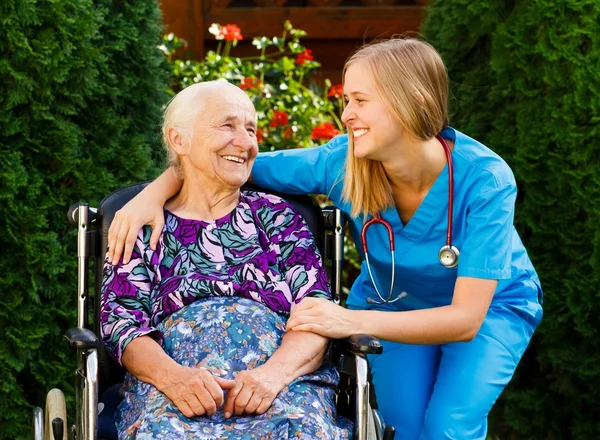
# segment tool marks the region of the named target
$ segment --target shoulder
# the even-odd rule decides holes
[[[491,149],[480,142],[456,130],[450,128],[446,130],[452,130],[455,136],[454,150],[452,155],[455,167],[455,174],[458,175],[456,181],[463,180],[463,184],[477,185],[480,189],[479,193],[509,187],[513,187],[516,191],[516,181],[513,173],[506,161]]]
[[[292,206],[281,197],[277,195],[251,189],[242,189],[241,195],[242,197],[242,201],[246,203],[251,209],[263,207],[274,210],[280,210]]]
[[[269,230],[272,227],[276,229],[287,228],[293,225],[296,228],[301,228],[304,221],[300,212],[291,204],[278,195],[247,189],[242,189],[242,195],[243,201],[247,208],[253,213],[253,218]]]
[[[326,151],[327,155],[333,159],[336,159],[342,162],[345,160],[348,148],[349,143],[347,134],[341,134],[343,135],[338,135],[333,138],[328,142],[322,146],[316,148],[322,148]]]

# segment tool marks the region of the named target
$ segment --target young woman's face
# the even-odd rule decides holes
[[[256,115],[253,105],[247,96],[241,91],[228,89],[208,98],[205,108],[200,114],[194,127],[191,146],[188,156],[189,162],[194,168],[193,172],[201,172],[211,184],[219,187],[238,188],[248,181],[254,160],[258,153]]]
[[[357,61],[348,67],[345,74],[343,89],[346,104],[342,117],[343,122],[347,125],[348,130],[352,131],[354,139],[354,156],[361,158],[366,158],[374,160],[385,161],[393,158],[404,134],[402,129],[397,122],[393,120],[384,103],[379,97],[372,79],[364,65],[364,61]]]

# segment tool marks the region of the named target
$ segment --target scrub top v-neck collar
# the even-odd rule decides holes
[[[407,224],[404,226],[399,214],[395,206],[390,207],[383,212],[382,217],[389,222],[392,226],[396,241],[396,249],[401,250],[401,255],[407,255],[409,248],[418,242],[425,232],[429,230],[431,225],[431,219],[439,216],[439,210],[442,209],[447,213],[448,205],[448,164],[446,163],[421,203]],[[447,128],[441,132],[444,139],[450,140],[455,143],[451,154],[453,158],[458,142],[456,133],[453,129]]]

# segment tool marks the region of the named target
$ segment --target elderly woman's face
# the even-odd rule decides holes
[[[255,110],[250,100],[243,91],[227,87],[220,91],[210,94],[205,101],[204,107],[195,123],[190,150],[187,156],[192,168],[191,172],[200,172],[218,187],[239,188],[248,180],[258,149],[256,133],[257,127]]]

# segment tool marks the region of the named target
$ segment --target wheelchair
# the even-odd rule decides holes
[[[75,350],[77,363],[76,378],[76,421],[69,426],[67,422],[64,394],[58,388],[48,392],[45,411],[38,407],[33,410],[33,440],[109,440],[118,438],[113,415],[121,399],[119,389],[124,377],[124,369],[109,356],[101,341],[99,311],[104,260],[108,241],[108,230],[115,213],[144,188],[149,181],[128,186],[115,191],[102,201],[97,209],[80,202],[71,206],[67,215],[71,225],[78,228],[78,247],[77,326],[68,330],[65,335],[70,347]],[[337,414],[354,421],[354,440],[394,440],[395,428],[385,425],[377,409],[374,393],[370,383],[366,355],[382,353],[382,347],[378,340],[368,335],[355,335],[346,339],[333,341],[329,352],[330,359],[337,365],[341,381],[336,391]],[[338,303],[341,291],[345,217],[340,210],[332,206],[322,208],[309,196],[280,194],[254,187],[254,189],[277,194],[295,207],[303,216],[312,232],[329,273],[333,296]],[[94,296],[88,296],[88,266],[90,258],[94,263],[93,276]],[[89,322],[90,308],[93,308],[93,321]]]

